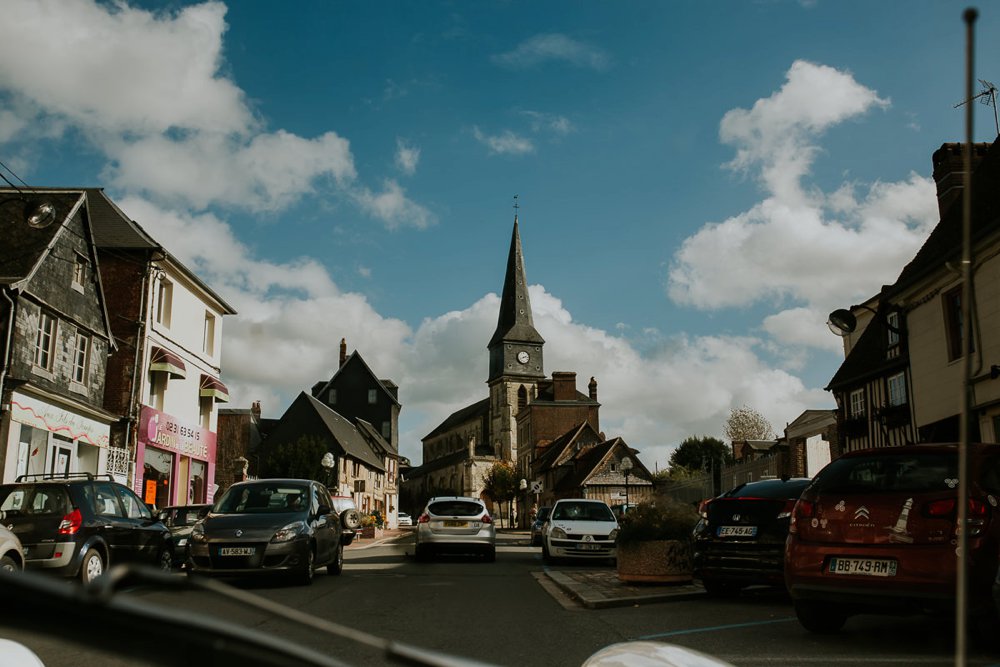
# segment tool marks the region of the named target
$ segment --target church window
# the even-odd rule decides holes
[[[518,395],[517,404],[519,410],[523,409],[527,404],[527,393],[526,389],[523,385],[518,388]]]

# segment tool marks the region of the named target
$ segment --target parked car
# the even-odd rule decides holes
[[[70,577],[78,577],[86,583],[100,576],[110,565],[120,562],[145,562],[167,570],[172,568],[174,547],[171,533],[132,490],[116,482],[108,475],[99,477],[88,473],[67,473],[54,477],[43,475],[22,475],[13,483],[0,485],[0,509],[4,514],[4,523],[19,538],[24,550],[26,569],[38,569],[50,573]]]
[[[712,595],[736,594],[744,587],[756,584],[784,586],[783,571],[784,548],[793,507],[804,490],[812,481],[808,478],[762,480],[742,484],[713,499],[700,505],[701,519],[694,529],[694,573],[701,581],[707,592]]]
[[[540,546],[542,543],[542,531],[545,523],[548,519],[551,513],[552,506],[542,506],[539,509],[531,526],[531,542],[532,546]]]
[[[186,563],[189,550],[189,540],[192,528],[197,521],[205,517],[212,506],[211,504],[193,504],[187,505],[168,506],[158,511],[157,516],[172,533],[175,547],[174,551],[175,565],[180,566]]]
[[[585,499],[560,499],[553,504],[552,512],[543,529],[542,538],[542,555],[545,562],[550,563],[559,558],[599,559],[614,560],[616,556],[615,541],[618,533],[619,525],[615,516],[608,505],[604,501]]]
[[[413,524],[411,516],[407,513],[403,512],[397,512],[397,522],[399,527],[412,527]]]
[[[14,572],[24,570],[24,554],[22,546],[16,535],[4,525],[0,525],[0,571],[5,572]],[[0,520],[4,519],[5,513],[0,511]]]
[[[822,469],[795,506],[785,552],[785,581],[801,625],[816,634],[840,631],[849,616],[861,613],[942,611],[947,614],[955,608],[958,465],[958,446],[922,444],[848,452]],[[996,637],[1000,629],[994,597],[1000,557],[1000,517],[997,506],[1000,495],[1000,445],[970,445],[969,450],[967,538],[968,620],[974,636]]]
[[[234,484],[216,501],[208,515],[192,526],[188,573],[230,576],[288,574],[304,585],[312,582],[316,568],[325,567],[329,574],[338,575],[342,572],[345,541],[342,524],[357,518],[356,510],[348,509],[338,516],[326,487],[316,481],[301,479],[262,479]]]
[[[629,511],[637,507],[637,503],[622,503],[611,506],[612,511],[617,519],[621,521]]]
[[[496,554],[496,535],[494,522],[485,504],[479,498],[448,496],[431,498],[422,513],[418,518],[415,540],[415,557],[419,560],[424,560],[438,552],[469,553],[478,553],[489,562],[494,562]]]
[[[356,524],[356,528],[361,526],[361,517],[358,511],[353,497],[349,496],[334,496],[331,497],[333,503],[332,507],[337,515],[342,517],[342,543],[346,546],[351,544],[355,538],[357,533],[356,529],[348,527],[347,523]],[[350,521],[343,520],[343,514],[348,511],[353,511],[355,514]]]

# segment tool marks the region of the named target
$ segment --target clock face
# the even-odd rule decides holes
[[[529,360],[529,354],[525,351],[520,351],[517,355],[517,360],[522,364],[527,364]]]

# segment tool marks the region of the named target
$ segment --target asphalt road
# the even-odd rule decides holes
[[[496,563],[485,563],[475,558],[447,557],[426,564],[413,561],[411,541],[349,550],[343,575],[318,574],[312,586],[302,587],[271,581],[235,582],[240,589],[372,635],[497,665],[581,666],[589,655],[610,644],[633,640],[665,641],[697,649],[741,667],[790,666],[925,666],[954,664],[950,619],[861,616],[850,619],[844,631],[832,636],[811,635],[800,628],[787,598],[778,591],[761,589],[732,600],[698,599],[591,611],[578,606],[545,576],[539,549],[530,547],[518,536],[502,535]],[[393,665],[380,650],[294,624],[202,591],[166,592],[144,588],[128,592],[140,600],[225,619],[260,632],[272,633],[359,665]],[[52,637],[0,630],[0,636],[22,641],[38,653],[47,667],[116,667],[143,663],[60,642]],[[150,651],[170,651],[170,641],[150,627]],[[968,665],[1000,665],[1000,657],[970,655]],[[94,645],[110,645],[116,641],[113,627],[106,635],[94,638]],[[58,634],[58,612],[53,610],[53,630]]]

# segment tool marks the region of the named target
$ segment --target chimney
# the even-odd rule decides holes
[[[554,397],[554,401],[572,401],[576,399],[576,372],[554,372],[552,374]]]
[[[340,344],[339,367],[342,367],[346,361],[347,355],[347,351],[346,338],[342,338]]]
[[[588,385],[590,399],[596,401],[597,399],[597,383],[596,379],[592,376]]]
[[[250,411],[252,416],[255,420],[259,420],[261,417],[261,402],[258,400],[252,403]]]
[[[960,199],[964,184],[964,164],[963,149],[964,143],[945,143],[932,155],[933,175],[936,184],[939,207],[939,214],[943,218],[946,212],[954,203]],[[972,167],[974,171],[988,151],[990,144],[986,143],[977,143],[972,146]]]

